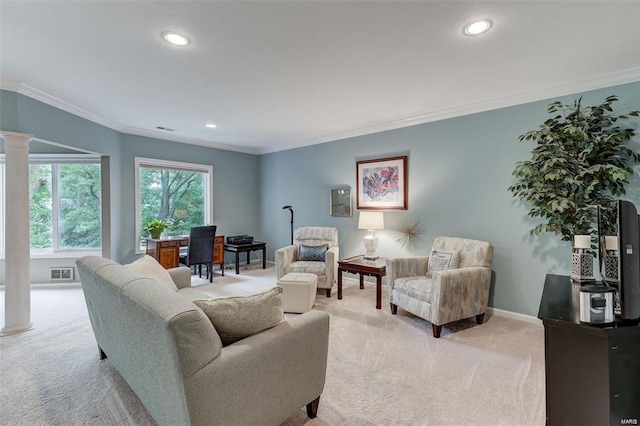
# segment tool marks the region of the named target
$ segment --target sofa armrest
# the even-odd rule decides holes
[[[327,280],[327,284],[333,285],[337,277],[337,273],[339,254],[339,246],[333,246],[326,251],[325,256],[325,272]]]
[[[219,357],[190,377],[186,386],[187,402],[198,415],[191,418],[191,424],[278,424],[322,394],[326,375],[329,329],[329,315],[320,311],[310,311],[289,319],[272,328],[253,335],[223,348]]]
[[[284,271],[286,267],[298,259],[298,247],[295,245],[290,245],[279,249],[275,251],[275,257],[277,281],[285,275]]]
[[[191,287],[191,271],[189,267],[183,266],[172,268],[167,270],[176,286],[178,289],[182,288]]]
[[[433,271],[432,303],[431,301],[432,315],[429,321],[436,326],[485,313],[487,309],[491,276],[491,269],[487,267],[469,267],[438,271]]]

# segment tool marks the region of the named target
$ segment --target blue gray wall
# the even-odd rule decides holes
[[[570,270],[570,244],[550,235],[531,238],[528,232],[536,223],[527,217],[528,208],[515,201],[508,191],[515,163],[529,158],[532,145],[518,142],[518,136],[537,127],[547,118],[546,107],[551,100],[533,103],[259,156],[123,134],[12,92],[0,91],[0,129],[34,134],[37,138],[74,148],[111,156],[111,174],[112,258],[128,262],[134,255],[134,193],[133,188],[134,156],[214,165],[214,222],[225,235],[248,234],[267,242],[269,260],[273,260],[274,250],[289,243],[289,212],[281,209],[286,204],[294,205],[295,226],[334,226],[339,229],[341,258],[362,253],[362,241],[365,231],[357,229],[358,213],[355,209],[356,161],[398,155],[408,155],[408,211],[385,211],[385,230],[379,232],[379,255],[386,256],[427,255],[435,237],[439,235],[461,236],[491,241],[495,244],[494,269],[490,303],[495,308],[536,316],[545,273],[569,274]],[[569,102],[582,94],[586,103],[598,103],[611,94],[618,94],[617,113],[640,108],[640,82],[557,98]],[[354,216],[333,218],[329,213],[330,189],[349,185],[354,195]],[[423,230],[416,250],[411,250],[397,241],[401,225],[418,219]],[[640,208],[640,180],[634,175],[627,197]],[[636,137],[633,148],[639,151],[639,141]]]
[[[139,156],[143,157],[212,165],[213,169],[214,194],[213,207],[214,221],[218,228],[218,233],[227,235],[240,234],[250,234],[259,235],[259,156],[124,134],[47,105],[25,96],[8,91],[0,91],[0,125],[2,130],[32,134],[39,139],[79,150],[109,156],[111,160],[111,234],[112,258],[118,261],[129,262],[135,257],[134,178],[134,157]],[[34,143],[33,149],[42,149],[42,144]]]
[[[551,100],[527,104],[307,147],[269,154],[261,157],[261,232],[271,248],[289,245],[289,212],[281,210],[284,204],[294,205],[295,226],[336,226],[340,236],[340,258],[363,253],[362,239],[367,231],[357,229],[358,213],[355,209],[356,175],[356,160],[408,154],[409,203],[407,211],[385,211],[385,230],[378,232],[380,240],[378,253],[382,256],[428,255],[434,238],[440,235],[459,236],[491,241],[495,246],[490,304],[496,308],[536,316],[545,275],[549,273],[570,274],[570,244],[550,234],[531,238],[528,231],[537,223],[527,217],[528,208],[515,201],[507,188],[512,182],[512,173],[517,161],[529,159],[533,145],[517,141],[520,134],[537,128],[548,117],[546,110]],[[601,103],[607,95],[618,94],[617,113],[640,109],[640,82],[558,98],[568,103],[582,94],[586,104]],[[342,185],[351,186],[354,197],[354,216],[349,218],[329,216],[329,189]],[[418,249],[411,251],[397,241],[402,224],[418,219],[424,231],[418,242]],[[640,208],[639,182],[636,175],[631,183],[629,197]],[[640,152],[640,138],[636,137],[633,148]],[[636,119],[632,125],[639,127]]]

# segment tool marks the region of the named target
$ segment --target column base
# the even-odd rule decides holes
[[[4,337],[5,336],[22,333],[23,332],[29,331],[34,329],[34,327],[32,323],[28,323],[30,324],[25,325],[10,327],[3,327],[0,333],[0,336]]]

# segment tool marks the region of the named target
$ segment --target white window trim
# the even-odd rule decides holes
[[[204,214],[206,225],[214,223],[213,214],[213,166],[201,164],[174,161],[140,157],[134,157],[134,188],[135,194],[134,199],[135,229],[135,254],[142,254],[146,252],[140,246],[139,241],[141,240],[140,229],[140,202],[139,175],[141,167],[156,168],[163,168],[187,171],[194,171],[202,173],[206,173],[207,177],[205,181],[206,187],[206,194]]]
[[[29,164],[81,164],[81,163],[101,165],[101,157],[91,154],[29,154],[28,160]],[[94,253],[101,254],[101,249],[90,248],[82,249],[78,248],[72,249],[30,249],[30,258],[78,257]],[[1,192],[0,201],[0,259],[5,259],[5,210],[6,202],[5,197],[6,193],[5,186],[5,172],[4,168],[6,161],[5,154],[0,154],[0,188]],[[52,224],[57,229],[57,213],[54,206],[54,216]],[[53,203],[57,205],[57,201],[54,196]],[[54,176],[53,179],[57,180]]]

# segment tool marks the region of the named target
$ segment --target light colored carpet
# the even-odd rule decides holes
[[[433,339],[430,324],[400,309],[392,316],[383,298],[383,310],[375,310],[375,286],[370,283],[361,291],[355,280],[346,280],[343,300],[318,294],[314,308],[331,314],[331,326],[327,379],[316,419],[308,420],[303,406],[285,422],[285,426],[308,425],[545,425],[544,361],[543,326],[496,315],[486,318],[484,325],[476,326],[473,320],[458,322],[452,327],[444,327],[441,339]],[[123,379],[107,361],[100,361],[80,288],[63,289],[33,289],[32,294],[32,319],[36,329],[20,334],[0,338],[0,425],[155,425],[153,420]],[[212,287],[221,288],[226,294],[239,294],[270,287],[275,283],[274,266],[263,270],[255,264],[238,275],[229,270],[224,278],[216,275],[213,284],[194,278],[194,285],[204,291]],[[3,318],[4,291],[0,294]]]

